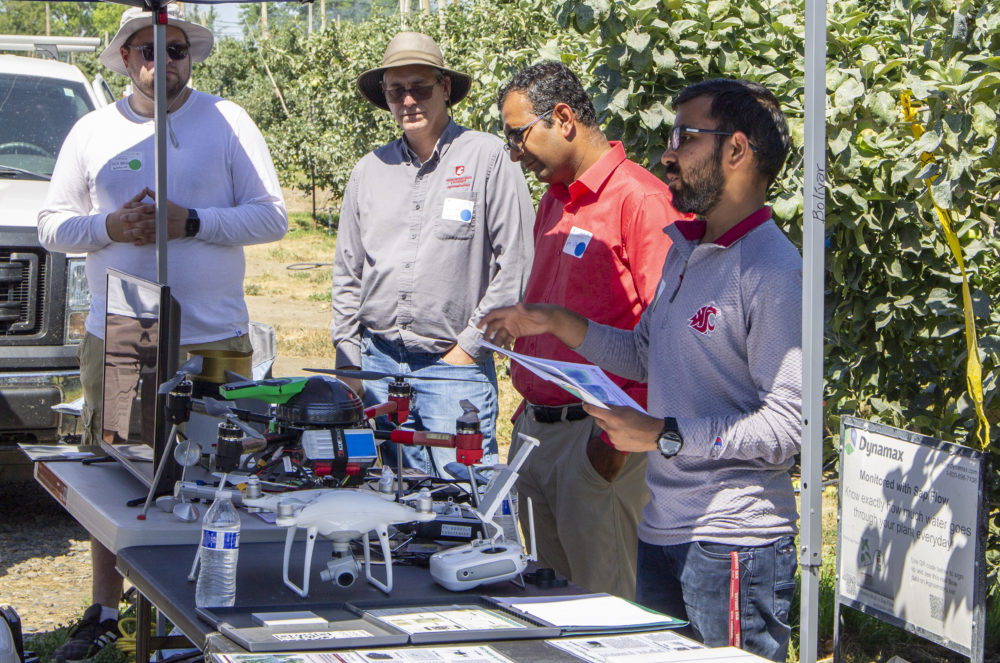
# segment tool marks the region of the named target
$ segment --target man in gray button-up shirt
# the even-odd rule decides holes
[[[480,408],[486,463],[496,462],[495,422],[497,409],[496,379],[492,356],[478,347],[476,325],[484,312],[520,301],[532,258],[533,205],[521,169],[509,160],[498,137],[460,127],[449,118],[448,108],[468,94],[471,77],[444,67],[440,50],[429,36],[404,31],[391,40],[380,67],[364,73],[357,82],[362,94],[373,104],[392,113],[404,136],[362,157],[352,173],[343,199],[334,267],[331,336],[336,348],[336,366],[435,377],[456,377],[474,382],[414,380],[413,412],[407,427],[451,433],[462,411],[459,401],[466,397]],[[455,455],[452,450],[405,447],[404,464],[438,476]],[[385,401],[388,380],[366,383],[365,403]],[[361,383],[347,382],[360,391]]]

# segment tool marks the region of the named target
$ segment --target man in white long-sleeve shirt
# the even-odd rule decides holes
[[[134,93],[117,103],[84,116],[70,132],[60,152],[38,228],[40,242],[48,250],[86,254],[86,270],[92,302],[86,322],[87,333],[79,351],[84,398],[85,440],[94,444],[101,437],[105,279],[108,266],[151,280],[156,280],[155,225],[155,197],[160,192],[168,199],[168,285],[181,307],[180,350],[213,349],[249,352],[248,313],[243,295],[244,245],[277,241],[287,232],[287,216],[275,170],[262,135],[244,110],[235,104],[188,88],[192,63],[204,60],[211,53],[214,37],[207,28],[180,19],[174,5],[169,6],[166,31],[167,159],[169,165],[167,191],[155,192],[154,130],[153,31],[151,14],[135,7],[124,12],[118,32],[99,58],[111,70],[131,78]],[[118,637],[117,616],[123,581],[114,568],[114,554],[92,537],[93,601],[69,641],[54,653],[61,662],[85,660]]]
[[[647,481],[651,494],[639,527],[636,601],[689,622],[692,635],[711,646],[732,644],[777,661],[785,661],[790,630],[788,613],[794,592],[796,508],[789,470],[801,444],[801,256],[772,220],[766,192],[781,170],[789,148],[788,126],[775,97],[760,85],[737,80],[711,80],[686,87],[675,102],[677,114],[663,162],[676,210],[697,214],[697,221],[678,221],[665,229],[672,241],[655,298],[633,330],[623,330],[591,322],[564,308],[523,304],[484,316],[485,336],[503,344],[518,336],[551,333],[586,358],[617,375],[649,383],[647,414],[629,408],[584,406],[621,451],[648,452]]]

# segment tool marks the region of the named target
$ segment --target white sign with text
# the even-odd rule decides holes
[[[976,558],[982,465],[967,449],[912,435],[928,443],[911,441],[872,430],[859,420],[854,420],[861,428],[845,422],[841,432],[839,581],[838,590],[843,601],[860,603],[938,639],[967,650],[975,645],[973,614],[975,603]],[[880,425],[879,430],[896,431]]]

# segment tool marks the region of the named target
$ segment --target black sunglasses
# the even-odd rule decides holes
[[[504,136],[505,142],[505,148],[509,151],[522,151],[527,132],[538,122],[553,112],[554,108],[545,112],[530,122],[520,127],[510,129]]]
[[[171,44],[166,46],[166,51],[167,55],[171,60],[178,61],[183,60],[188,57],[190,44]],[[154,45],[148,43],[140,45],[129,45],[128,48],[140,51],[142,56],[146,62],[153,62],[155,52]]]
[[[395,103],[401,103],[407,95],[411,96],[415,101],[425,101],[432,96],[434,87],[443,79],[439,79],[433,83],[425,85],[418,85],[408,88],[398,86],[394,87],[382,87],[388,102]]]

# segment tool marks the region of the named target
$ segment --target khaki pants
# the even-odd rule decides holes
[[[609,483],[594,470],[586,454],[587,441],[602,432],[591,417],[569,422],[539,423],[526,408],[514,423],[510,458],[516,453],[521,444],[517,434],[522,433],[538,439],[541,443],[528,457],[517,482],[520,524],[529,537],[527,497],[533,501],[534,527],[540,566],[549,567],[582,587],[595,592],[606,592],[630,599],[634,598],[637,560],[637,526],[649,495],[645,478],[646,454],[630,454],[619,476]]]
[[[102,440],[104,387],[105,353],[104,341],[88,332],[78,350],[77,356],[80,364],[81,381],[83,389],[84,401],[81,414],[84,426],[83,444],[97,444]],[[250,352],[252,348],[248,334],[211,342],[181,346],[179,356],[181,362],[186,361],[186,353],[195,350],[226,350],[242,352]]]

